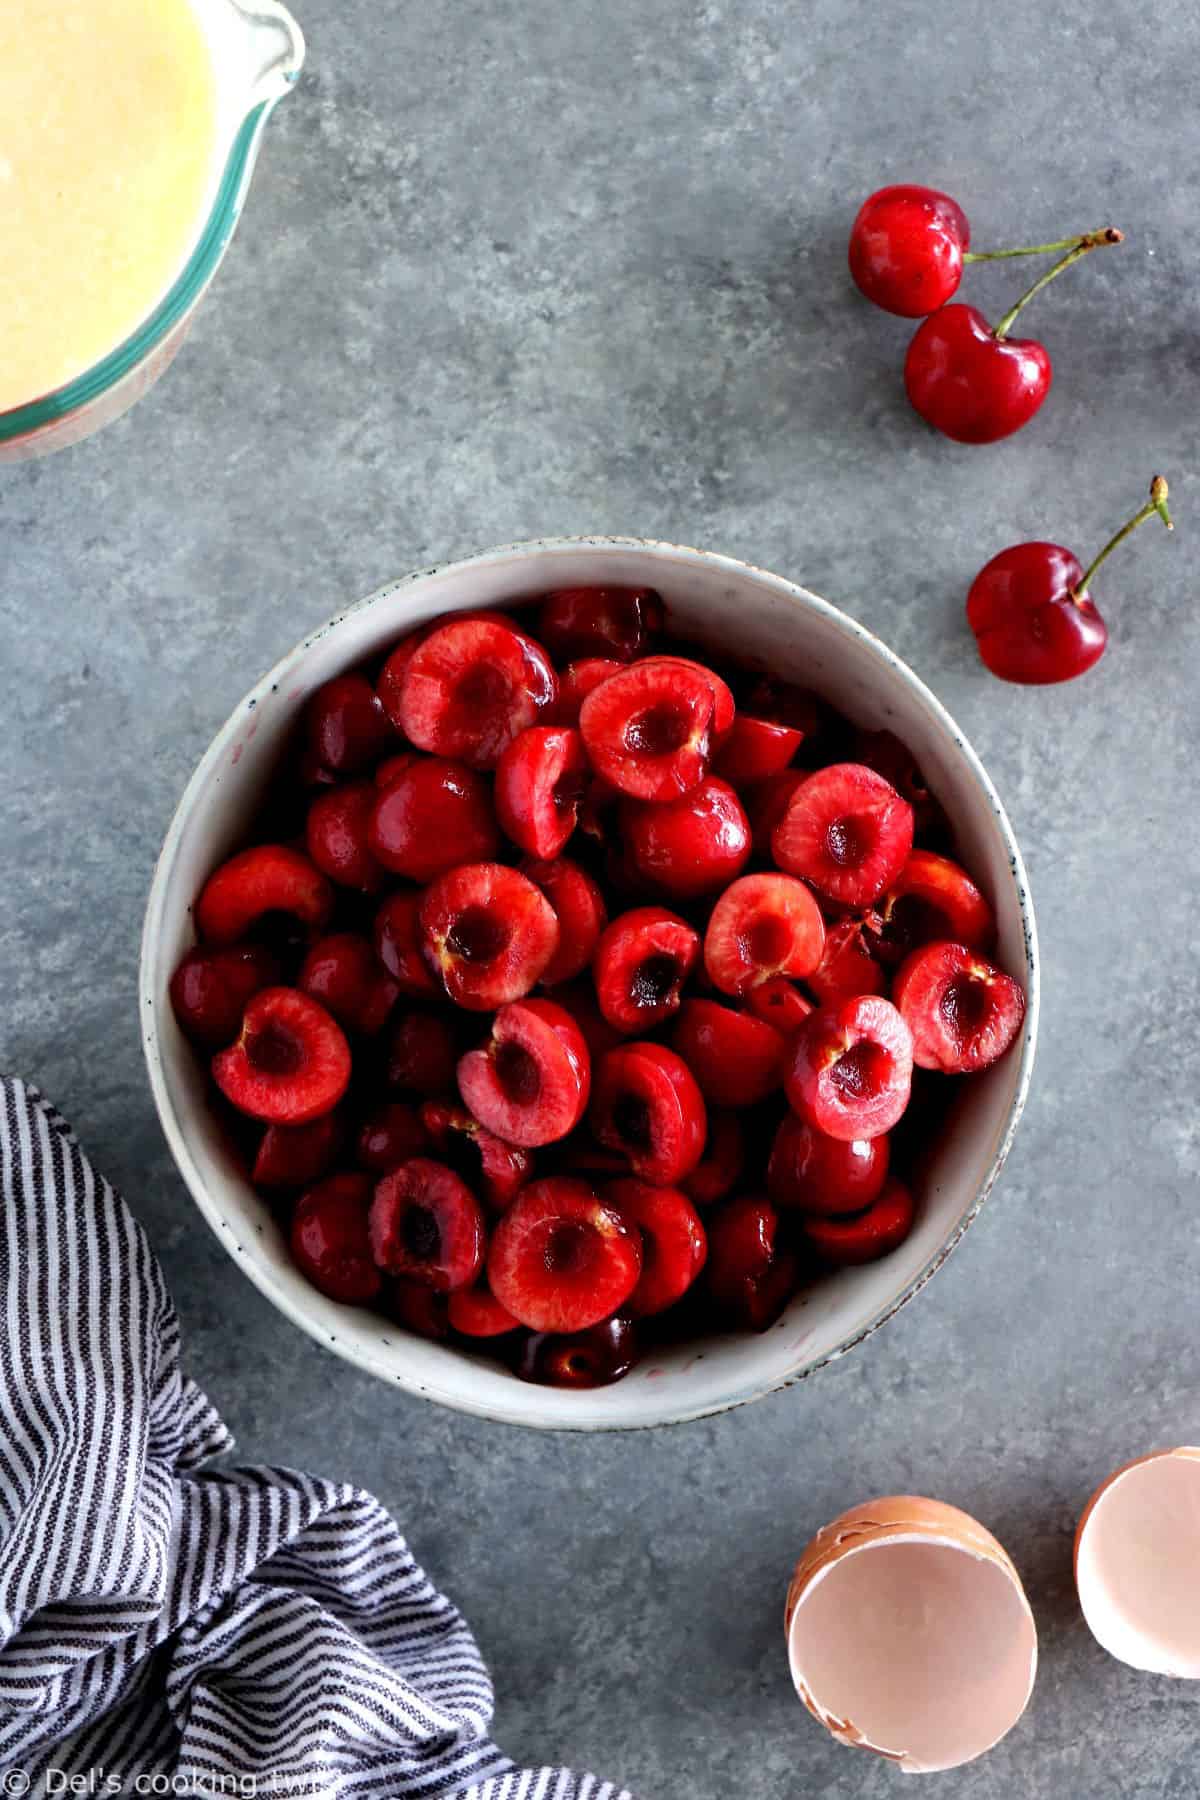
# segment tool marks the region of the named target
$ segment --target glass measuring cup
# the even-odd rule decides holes
[[[225,253],[243,208],[266,119],[300,74],[305,46],[299,26],[279,0],[193,0],[212,55],[217,91],[216,138],[207,201],[184,266],[153,309],[124,340],[66,385],[0,414],[0,464],[44,455],[79,441],[122,414],[151,387],[175,356],[197,307]]]

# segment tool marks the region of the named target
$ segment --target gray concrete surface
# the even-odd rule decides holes
[[[1,476],[0,1055],[55,1097],[150,1228],[175,1290],[194,1372],[224,1409],[247,1456],[308,1464],[370,1486],[394,1508],[422,1558],[467,1610],[498,1676],[497,1737],[518,1756],[562,1758],[626,1779],[645,1800],[879,1800],[902,1778],[825,1740],[790,1694],[779,1625],[786,1573],[810,1531],[845,1504],[881,1491],[928,1490],[975,1510],[1014,1552],[1040,1621],[1043,1667],[1026,1721],[991,1757],[937,1785],[947,1800],[1130,1800],[1195,1794],[1198,1691],[1125,1671],[1091,1641],[1074,1602],[1069,1556],[1075,1516],[1095,1480],[1134,1452],[1197,1437],[1198,758],[1197,469],[1196,13],[1155,0],[1081,0],[1081,5],[744,0],[669,6],[641,0],[464,0],[442,7],[297,0],[311,42],[307,74],[272,126],[241,233],[177,366],[131,417],[81,448]],[[1026,847],[1044,942],[1044,1036],[1031,1106],[1000,1188],[949,1268],[875,1342],[805,1386],[706,1425],[592,1441],[521,1434],[437,1412],[356,1376],[274,1314],[229,1262],[195,1214],[162,1146],[139,1055],[134,988],[140,913],[158,843],[193,762],[252,676],[337,605],[409,566],[524,535],[584,531],[657,534],[737,553],[811,584],[879,630],[934,685],[988,761]],[[1086,261],[1028,316],[1055,356],[1056,390],[1031,429],[992,449],[958,449],[924,430],[905,406],[899,373],[909,328],[860,302],[844,274],[844,237],[860,198],[894,177],[949,187],[968,208],[981,247],[1117,222],[1129,242]],[[1138,503],[1157,469],[1169,474],[1180,526],[1172,542],[1150,525],[1098,588],[1115,638],[1103,666],[1077,686],[1037,694],[1001,687],[982,672],[960,615],[968,578],[1006,543],[1046,535],[1088,552]],[[1003,265],[972,274],[969,295],[998,313],[1024,278]]]

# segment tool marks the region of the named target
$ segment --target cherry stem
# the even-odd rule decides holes
[[[1082,241],[1078,236],[1062,240],[1031,246],[995,250],[984,252],[964,252],[962,259],[964,264],[978,261],[1004,259],[1051,253],[1073,249]]]
[[[1175,529],[1167,507],[1168,485],[1164,477],[1156,476],[1151,483],[1149,500],[1105,545],[1094,559],[1071,592],[1072,599],[1078,601],[1087,594],[1092,577],[1115,548],[1152,515],[1157,513],[1169,531]]]
[[[1021,311],[1034,296],[1066,269],[1096,248],[1123,241],[1123,232],[1111,227],[1087,234],[1075,240],[1065,256],[1034,283],[1004,315],[994,330],[993,336],[998,340],[1006,338]]]

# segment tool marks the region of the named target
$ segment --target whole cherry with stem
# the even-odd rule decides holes
[[[1013,323],[1030,300],[1059,275],[1094,249],[1123,241],[1123,233],[1111,227],[1081,236],[1060,260],[1044,273],[992,328],[981,311],[965,304],[944,305],[918,328],[908,349],[904,373],[905,387],[913,408],[933,427],[958,442],[978,444],[997,441],[1024,427],[1040,408],[1052,384],[1052,367],[1048,352],[1038,340],[1011,338]]]
[[[930,314],[949,301],[960,286],[964,265],[975,262],[1065,251],[1079,243],[1078,237],[1033,246],[981,252],[969,250],[970,227],[963,209],[951,196],[928,187],[896,183],[874,192],[862,205],[851,229],[848,258],[852,277],[862,293],[877,306],[898,316],[915,318]]]
[[[1092,577],[1116,547],[1155,513],[1170,531],[1174,528],[1168,509],[1168,483],[1161,475],[1151,482],[1148,502],[1115,533],[1085,570],[1072,552],[1056,544],[1035,541],[1019,544],[1002,551],[979,572],[969,590],[966,611],[983,662],[996,675],[1010,682],[1043,685],[1069,680],[1089,670],[1103,654],[1108,640],[1107,628],[1089,593]]]

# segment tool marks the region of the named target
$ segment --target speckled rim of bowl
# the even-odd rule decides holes
[[[413,584],[467,569],[521,562],[535,554],[590,549],[643,552],[754,578],[802,607],[818,612],[840,631],[859,642],[903,682],[955,744],[1000,832],[1013,874],[1024,941],[1026,1004],[1016,1086],[975,1199],[928,1262],[836,1347],[806,1362],[802,1359],[781,1377],[752,1383],[720,1400],[672,1410],[657,1420],[535,1418],[414,1380],[341,1337],[331,1341],[290,1293],[250,1257],[233,1258],[270,1302],[310,1337],[352,1365],[417,1396],[485,1420],[536,1428],[571,1431],[651,1429],[717,1415],[795,1385],[858,1347],[913,1299],[943,1266],[978,1215],[1006,1161],[1027,1100],[1034,1065],[1040,1009],[1040,963],[1035,918],[1024,861],[1004,807],[977,753],[941,702],[907,664],[869,629],[814,592],[745,560],[664,540],[610,535],[581,535],[517,541],[416,570],[386,583],[308,633],[243,695],[195,768],[174,813],[155,866],[142,932],[138,989],[143,1048],[156,1109],[173,1158],[205,1220],[230,1254],[242,1247],[230,1241],[228,1222],[201,1178],[175,1110],[160,1052],[151,959],[164,916],[166,880],[193,805],[210,772],[231,754],[248,712],[289,679],[313,644],[335,630],[347,616],[367,610]]]

